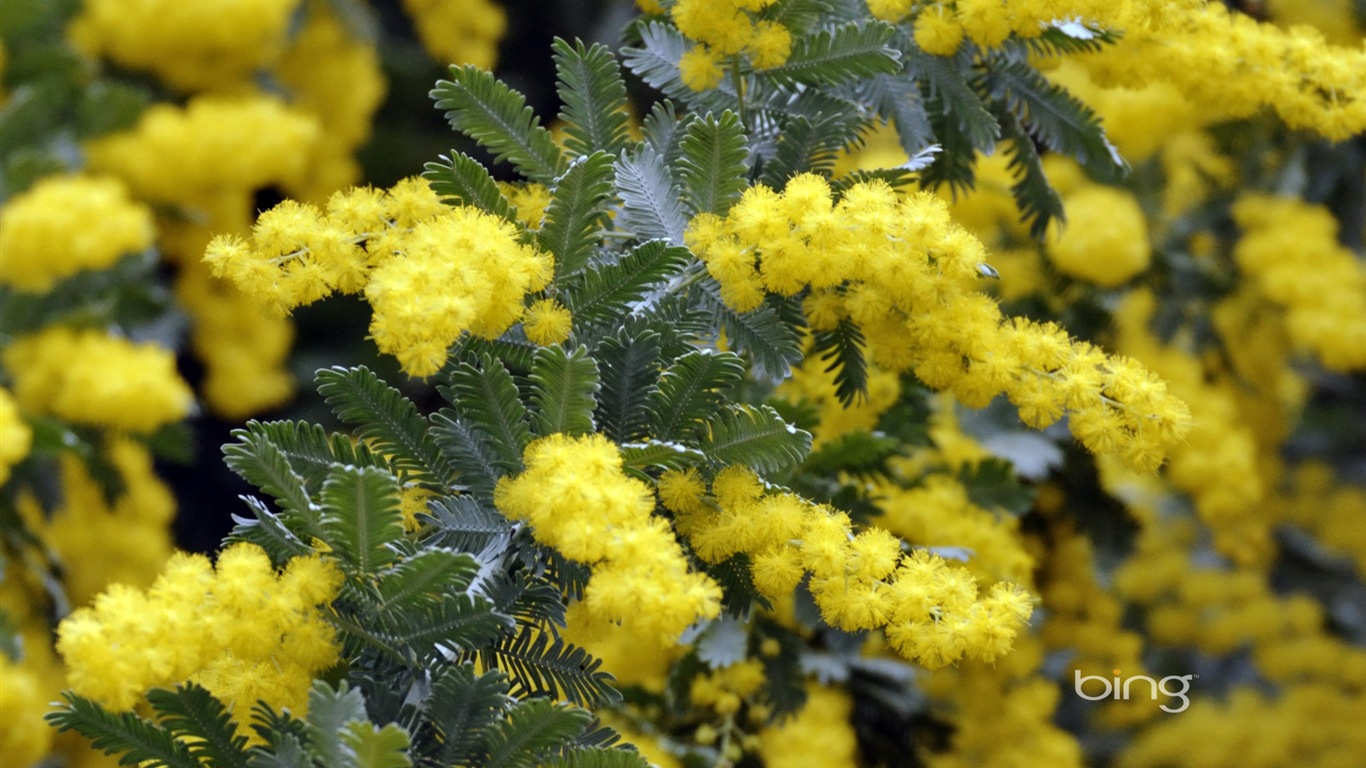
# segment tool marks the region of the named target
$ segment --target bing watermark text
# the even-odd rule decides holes
[[[1120,670],[1113,670],[1114,679],[1093,675],[1083,676],[1078,669],[1074,674],[1074,689],[1077,695],[1089,701],[1097,701],[1105,699],[1129,700],[1134,693],[1134,684],[1139,682],[1137,695],[1141,696],[1147,693],[1155,701],[1160,695],[1181,700],[1179,706],[1172,706],[1165,703],[1158,706],[1167,713],[1178,713],[1183,711],[1191,704],[1188,695],[1194,675],[1174,675],[1157,679],[1144,675],[1123,677]],[[1088,693],[1083,690],[1083,685],[1096,680],[1103,688],[1101,693]],[[1097,688],[1093,683],[1090,687],[1093,691]]]

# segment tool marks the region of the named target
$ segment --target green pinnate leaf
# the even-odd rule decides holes
[[[552,44],[558,80],[558,92],[564,107],[560,115],[565,125],[565,147],[576,156],[585,156],[600,150],[616,156],[627,144],[627,115],[626,88],[616,61],[606,46],[596,43],[586,48],[578,39],[572,44],[557,37]]]
[[[534,360],[530,377],[532,384],[532,428],[535,433],[542,436],[553,434],[584,435],[595,431],[593,413],[596,407],[596,394],[599,388],[599,374],[597,362],[582,345],[567,352],[562,346],[556,345],[539,349]]]
[[[454,129],[468,136],[493,154],[497,162],[508,162],[529,180],[550,184],[565,171],[565,159],[549,131],[542,126],[522,94],[515,91],[486,71],[471,65],[453,65],[450,69],[451,80],[439,80],[431,93],[438,109],[446,110],[445,116]]]

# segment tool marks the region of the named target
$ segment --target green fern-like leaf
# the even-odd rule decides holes
[[[864,354],[865,341],[858,324],[844,318],[832,329],[813,332],[813,354],[827,364],[825,372],[835,372],[836,395],[841,404],[847,407],[867,395],[867,366]]]
[[[62,692],[65,703],[56,710],[45,715],[45,720],[59,732],[74,730],[89,739],[93,748],[110,755],[121,754],[119,764],[147,766],[154,768],[200,768],[201,764],[184,743],[176,739],[168,729],[131,713],[110,713],[93,701],[69,692]]]
[[[727,616],[744,621],[748,621],[755,606],[765,609],[771,608],[771,604],[759,591],[753,582],[750,557],[746,554],[740,553],[718,564],[704,566],[705,570],[723,590],[722,607]]]
[[[723,410],[708,422],[708,429],[699,447],[717,465],[744,464],[762,473],[775,473],[801,463],[810,451],[812,440],[810,433],[800,430],[784,421],[776,411],[764,404],[757,407],[735,404]]]
[[[682,134],[682,130],[693,117],[689,115],[681,118],[677,115],[673,102],[667,99],[654,102],[649,113],[642,121],[641,132],[645,142],[653,151],[656,157],[661,158],[665,166],[672,167],[681,152],[680,146]]]
[[[644,143],[633,152],[626,152],[615,162],[616,180],[616,192],[624,204],[617,222],[619,227],[641,239],[661,239],[673,245],[681,245],[687,222],[671,171],[658,150],[651,143]]]
[[[898,439],[879,433],[862,430],[848,432],[812,451],[802,466],[802,476],[835,476],[843,472],[859,478],[885,477],[888,473],[887,461],[901,452],[901,443]]]
[[[516,223],[515,209],[497,186],[492,176],[482,164],[462,152],[451,150],[449,157],[440,155],[440,162],[426,162],[423,175],[435,193],[456,205],[471,206],[511,222]]]
[[[606,46],[596,43],[586,48],[578,39],[572,44],[558,37],[552,43],[558,80],[558,94],[565,107],[559,116],[565,125],[565,147],[576,156],[586,156],[599,149],[615,156],[625,147],[627,140],[626,88],[616,61]]]
[[[1002,100],[1032,136],[1052,150],[1072,157],[1103,180],[1118,180],[1128,169],[1127,165],[1107,139],[1095,113],[1060,86],[1054,84],[1026,62],[1011,60],[1001,54],[992,59],[985,83],[994,98]]]
[[[749,153],[744,129],[735,113],[724,111],[719,117],[710,113],[688,124],[681,145],[682,154],[678,166],[680,187],[685,201],[693,214],[706,213],[724,215],[746,189],[749,169],[747,158]]]
[[[508,693],[508,681],[501,672],[494,670],[476,676],[471,664],[444,667],[435,680],[426,707],[442,741],[439,759],[441,765],[476,765],[482,763],[486,750],[484,744],[484,734],[499,721],[504,710],[511,702]]]
[[[799,84],[811,86],[830,86],[901,70],[900,54],[888,44],[895,32],[891,24],[875,20],[843,24],[830,30],[820,30],[794,40],[791,52],[785,63],[759,73],[761,77],[783,86]]]
[[[897,132],[900,145],[909,157],[914,157],[935,143],[935,134],[928,115],[925,98],[914,80],[904,75],[879,75],[869,83],[868,96],[882,118],[891,120]]]
[[[399,664],[409,667],[420,667],[435,659],[457,651],[468,651],[485,646],[512,628],[515,622],[509,617],[495,611],[489,601],[480,596],[465,594],[449,594],[441,602],[423,606],[398,614],[367,611],[363,605],[359,610],[339,611],[333,620],[342,632],[343,645],[352,653],[364,648],[373,649]]]
[[[966,137],[971,148],[989,154],[1000,132],[999,127],[974,85],[973,59],[969,46],[965,46],[951,58],[926,54],[916,49],[909,39],[903,39],[904,49],[908,54],[908,71],[925,89],[926,108],[937,140],[944,145],[946,154],[950,151],[942,126],[946,124],[955,128],[958,134]]]
[[[351,687],[342,680],[335,689],[322,680],[315,680],[309,694],[305,730],[311,750],[317,754],[321,765],[332,766],[345,766],[348,761],[347,751],[340,737],[350,723],[368,722],[364,697],[360,689]]]
[[[622,332],[606,338],[599,344],[596,353],[600,368],[601,387],[595,417],[601,431],[615,442],[628,442],[643,437],[646,433],[650,412],[648,406],[660,376],[659,363],[662,350],[660,333],[647,329],[637,334]]]
[[[533,699],[518,704],[509,711],[506,719],[488,730],[486,737],[487,753],[485,768],[533,768],[540,763],[543,757],[556,752],[585,729],[592,720],[592,715],[585,710],[575,707],[565,707],[544,699]]]
[[[562,278],[576,273],[586,264],[598,239],[597,234],[608,222],[606,203],[614,192],[614,157],[606,152],[598,151],[575,160],[564,174],[555,180],[545,222],[537,237],[540,247],[554,256],[556,278]]]
[[[858,170],[841,177],[832,180],[830,185],[833,195],[838,199],[854,185],[876,180],[886,183],[894,189],[900,189],[914,184],[918,178],[915,172],[905,167],[887,169]],[[935,152],[928,155],[932,158],[937,152],[937,147]]]
[[[974,187],[976,176],[976,150],[971,139],[950,116],[937,108],[940,103],[937,97],[929,100],[930,120],[942,150],[936,156],[934,162],[920,172],[920,184],[927,189],[935,189],[947,183],[955,196],[968,193]]]
[[[444,376],[446,384],[438,386],[438,391],[453,405],[460,418],[473,429],[483,432],[490,439],[483,445],[491,451],[494,467],[501,474],[514,474],[522,470],[522,451],[530,439],[527,413],[516,384],[504,364],[496,358],[484,357],[478,367],[467,362],[457,365]]]
[[[438,109],[446,110],[445,116],[454,129],[468,136],[492,153],[498,162],[508,161],[529,180],[550,184],[565,171],[565,161],[550,132],[542,127],[523,96],[496,79],[492,74],[471,65],[454,65],[450,67],[451,80],[439,80],[431,93]]]
[[[680,443],[645,440],[647,441],[625,443],[620,446],[624,470],[646,477],[643,470],[652,468],[661,469],[680,469],[705,465],[707,456],[696,449]]]
[[[616,262],[590,267],[562,286],[562,299],[571,312],[576,330],[596,324],[617,324],[654,288],[683,271],[693,259],[686,248],[671,245],[661,240],[654,240],[639,245]]]
[[[1031,235],[1039,240],[1043,238],[1052,220],[1065,221],[1065,211],[1060,197],[1048,181],[1040,156],[1032,140],[1014,114],[1003,114],[1001,118],[1004,138],[1008,139],[1008,167],[1016,179],[1010,189],[1025,223],[1029,223]]]
[[[290,527],[310,536],[321,534],[320,512],[310,496],[304,477],[296,471],[284,453],[264,432],[264,425],[251,420],[245,429],[233,431],[233,435],[239,442],[224,445],[225,463],[241,477],[275,498],[283,510],[283,518]]]
[[[322,523],[323,539],[341,559],[361,573],[369,574],[393,562],[395,553],[390,546],[403,538],[402,517],[399,510],[399,483],[393,475],[384,471],[367,467],[340,466],[333,469],[323,486],[321,497],[324,508]]]
[[[744,373],[743,361],[732,353],[707,350],[696,350],[679,357],[660,377],[657,393],[650,405],[653,416],[651,423],[652,438],[661,441],[670,441],[687,435],[716,412],[730,389],[738,384]]]
[[[778,0],[761,11],[760,15],[762,19],[775,22],[787,27],[792,34],[799,35],[808,31],[833,9],[831,5],[823,0]]]
[[[465,591],[479,572],[479,563],[469,554],[449,549],[428,546],[380,573],[375,586],[378,595],[377,610],[382,613],[401,613],[440,603],[449,595]]]
[[[341,421],[354,427],[358,438],[370,441],[381,451],[388,455],[391,467],[401,476],[416,475],[438,488],[454,485],[454,472],[427,431],[427,423],[413,403],[367,368],[361,366],[349,369],[340,367],[318,370],[314,376],[319,393]]]
[[[764,164],[761,180],[773,188],[782,188],[791,177],[804,172],[812,172],[828,176],[834,166],[838,151],[843,143],[838,140],[832,141],[825,123],[817,124],[802,115],[787,121],[777,141],[775,154]]]
[[[558,345],[543,348],[537,352],[530,377],[532,384],[532,427],[535,434],[543,436],[557,433],[576,436],[595,432],[593,413],[596,406],[596,394],[599,388],[599,375],[597,362],[582,345],[568,352]]]
[[[252,511],[252,518],[233,514],[234,527],[227,537],[227,542],[251,542],[265,550],[274,564],[281,565],[293,557],[311,554],[312,548],[284,523],[282,519],[268,508],[266,504],[253,496],[243,495],[242,499]]]
[[[459,552],[480,553],[496,540],[505,539],[512,534],[512,525],[501,513],[468,494],[435,499],[429,503],[430,517],[433,523],[434,531],[428,545],[447,547]]]
[[[610,749],[598,748],[574,748],[558,756],[553,756],[540,764],[546,768],[648,768],[649,764],[641,754],[633,749],[619,748]]]
[[[433,425],[430,432],[434,440],[460,478],[468,493],[482,497],[490,497],[498,479],[506,473],[506,468],[499,465],[498,456],[499,450],[489,435],[473,426],[468,420],[457,417],[453,409],[445,408],[429,417]]]
[[[381,728],[369,722],[352,722],[345,728],[340,737],[347,750],[347,762],[355,768],[410,768],[412,762],[407,753],[410,742],[408,732],[396,724],[390,723]]]
[[[198,759],[215,768],[248,768],[249,757],[246,749],[247,739],[237,734],[230,712],[208,690],[194,683],[178,685],[174,690],[159,688],[148,691],[146,698],[158,715],[160,724],[189,746],[189,750]]]
[[[751,311],[742,313],[732,309],[721,300],[718,286],[713,279],[704,279],[698,295],[702,307],[711,313],[713,328],[724,332],[735,349],[752,360],[755,375],[762,378],[781,379],[789,375],[792,365],[802,359],[801,342],[796,322],[780,313],[779,306],[770,300]]]
[[[486,668],[496,668],[507,674],[511,682],[511,694],[516,697],[547,696],[553,699],[563,699],[579,706],[611,706],[620,702],[621,696],[612,685],[613,677],[601,669],[601,661],[592,657],[587,651],[535,626],[522,626],[517,634],[506,636],[492,646],[481,651],[480,656]]]

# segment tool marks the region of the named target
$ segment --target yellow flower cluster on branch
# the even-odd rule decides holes
[[[1254,282],[1262,296],[1285,310],[1285,325],[1295,345],[1311,351],[1326,368],[1346,372],[1366,369],[1366,265],[1337,241],[1337,223],[1328,209],[1296,200],[1252,195],[1243,197],[1234,205],[1233,216],[1244,232],[1234,249],[1234,257],[1240,269]]]
[[[522,317],[524,295],[544,288],[553,274],[552,257],[520,242],[515,226],[474,208],[446,206],[422,179],[404,180],[388,191],[357,187],[331,196],[325,209],[289,200],[259,216],[249,241],[234,235],[218,235],[209,244],[205,257],[216,276],[227,278],[247,294],[281,315],[334,292],[363,293],[375,312],[370,330],[380,350],[397,357],[405,371],[415,376],[431,376],[444,363],[447,349],[464,331],[494,339]],[[536,329],[556,337],[562,324],[558,313],[539,311]]]
[[[885,629],[890,643],[903,655],[932,669],[965,657],[992,660],[1009,651],[1013,639],[1033,611],[1029,596],[1019,588],[1002,582],[993,586],[987,595],[979,596],[977,582],[969,573],[922,549],[903,555],[901,541],[883,529],[870,527],[855,534],[848,515],[811,503],[789,493],[766,493],[761,479],[746,467],[727,467],[713,479],[709,496],[703,496],[700,477],[673,470],[660,478],[660,499],[678,516],[679,526],[703,561],[719,563],[741,552],[749,556],[755,587],[772,601],[789,596],[809,572],[809,587],[826,622],[845,631]]]
[[[222,550],[214,567],[204,556],[179,554],[171,558],[154,584],[145,592],[116,583],[94,600],[93,605],[73,612],[58,627],[57,649],[67,663],[71,690],[119,712],[134,708],[148,688],[170,686],[189,680],[203,685],[233,711],[236,720],[244,728],[258,699],[278,710],[287,707],[295,713],[303,713],[314,674],[336,662],[339,651],[331,624],[325,618],[323,609],[336,595],[343,577],[331,564],[316,556],[292,559],[283,572],[277,574],[263,550],[245,542]]]
[[[32,441],[32,430],[20,415],[17,402],[11,392],[0,386],[0,434],[3,438],[0,442],[0,486],[9,479],[12,467],[28,455]]]
[[[74,606],[85,605],[111,583],[140,588],[150,584],[173,550],[170,526],[178,507],[170,489],[154,471],[153,458],[145,446],[127,437],[111,441],[102,458],[117,471],[123,487],[112,500],[81,459],[69,454],[62,456],[60,467],[62,502],[56,509],[44,511],[29,493],[19,497],[18,510],[30,529],[62,563],[66,599]]]
[[[152,243],[155,233],[150,209],[130,199],[123,185],[116,179],[78,176],[53,176],[40,181],[22,194],[8,201],[0,214],[0,284],[9,284],[23,291],[38,292],[50,290],[56,282],[82,271],[109,268],[122,256],[146,250]]]
[[[507,24],[506,12],[498,5],[488,0],[403,0],[404,8],[412,18],[419,37],[424,45],[436,59],[448,63],[466,63],[487,69],[493,68],[497,60],[498,45],[506,30]]]
[[[655,504],[649,485],[624,475],[618,447],[600,434],[572,437],[556,434],[533,442],[525,451],[525,472],[499,481],[494,498],[499,509],[511,519],[527,521],[538,541],[553,547],[567,558],[592,565],[592,575],[582,597],[589,623],[602,630],[619,631],[670,644],[692,623],[719,615],[721,589],[708,575],[692,571],[666,518],[653,515]]]
[[[1004,318],[996,302],[976,289],[987,251],[980,241],[950,220],[945,202],[927,192],[899,198],[884,182],[857,183],[835,204],[827,181],[811,173],[793,177],[781,194],[761,185],[750,188],[724,218],[705,213],[691,221],[686,237],[721,287],[723,300],[740,312],[757,308],[767,292],[791,296],[809,289],[808,320],[819,331],[848,318],[863,330],[871,359],[886,370],[911,370],[930,387],[950,391],[968,407],[983,407],[999,394],[1006,393],[1027,425],[1044,428],[1068,413],[1071,432],[1093,453],[1117,455],[1136,468],[1154,471],[1189,428],[1189,410],[1136,359],[1109,356],[1089,343],[1075,341],[1056,325]]]
[[[291,19],[302,0],[199,0],[189,3],[172,0],[88,0],[69,33],[74,42],[92,56],[105,56],[127,68],[151,72],[169,84],[185,90],[217,89],[235,85],[260,70],[269,68],[285,49]]]
[[[751,15],[771,5],[775,0],[678,0],[669,11],[680,32],[697,43],[684,54],[679,63],[682,80],[690,88],[699,91],[715,87],[723,77],[728,58],[746,54],[757,69],[766,69],[782,65],[790,56],[792,43],[790,31],[778,21],[756,20]]]
[[[47,413],[75,422],[147,434],[162,426],[186,418],[194,404],[193,393],[177,372],[173,353],[155,344],[140,344],[93,329],[78,330],[63,326],[52,326],[37,333],[18,338],[4,352],[4,364],[14,377],[14,393],[23,409],[31,413]]]

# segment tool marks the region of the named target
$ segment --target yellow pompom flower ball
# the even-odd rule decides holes
[[[1147,269],[1151,258],[1146,221],[1136,200],[1128,191],[1096,185],[1088,185],[1063,198],[1068,220],[1066,227],[1050,226],[1048,254],[1053,266],[1064,274],[1105,287],[1117,287]]]

